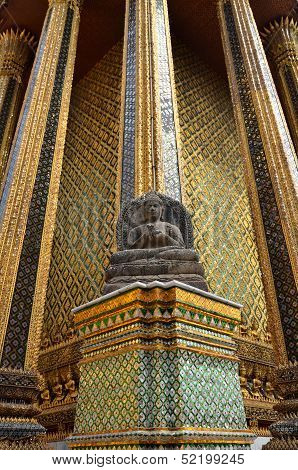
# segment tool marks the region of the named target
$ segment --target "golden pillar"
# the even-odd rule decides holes
[[[119,206],[122,206],[134,197],[152,189],[168,194],[176,199],[181,200],[181,175],[179,155],[180,151],[178,115],[174,82],[173,65],[167,5],[166,0],[148,0],[141,2],[134,0],[126,0],[126,11],[124,45],[123,66],[122,103],[120,139],[120,166],[119,177],[120,197]]]
[[[298,23],[292,18],[286,17],[282,17],[279,21],[275,21],[268,26],[261,35],[262,36],[265,49],[272,60],[276,68],[279,80],[282,104],[286,115],[292,136],[297,152],[298,150]]]
[[[20,96],[22,89],[22,83],[24,74],[26,67],[30,60],[34,49],[34,38],[29,32],[12,30],[4,32],[0,36],[0,188],[2,186],[13,136],[15,129],[19,112],[20,100]]]
[[[218,10],[223,44],[236,121],[241,142],[246,172],[247,183],[257,236],[258,246],[271,327],[274,339],[277,362],[281,368],[278,381],[285,398],[297,396],[297,349],[295,341],[297,329],[297,262],[297,219],[298,215],[297,198],[297,161],[294,149],[256,25],[248,0],[218,0]],[[271,448],[294,448],[298,441],[293,437],[294,423],[297,418],[297,406],[293,400],[278,407],[279,411],[285,411],[285,420],[271,426],[279,444],[272,440]],[[293,423],[289,422],[288,418],[291,414]]]
[[[288,359],[294,360],[296,353],[293,339],[295,332],[294,312],[297,308],[297,258],[297,189],[295,181],[296,167],[296,158],[294,149],[277,94],[250,6],[248,0],[219,0],[218,9],[223,43],[237,127],[242,145],[248,188],[257,236],[262,271],[278,360],[280,364],[287,364]]]
[[[11,440],[31,437],[40,432],[33,418],[37,411],[33,403],[38,391],[38,377],[36,371],[45,298],[51,251],[65,138],[79,25],[81,0],[49,0],[49,7],[46,17],[10,155],[8,170],[0,206],[0,257],[2,261],[1,269],[0,296],[1,323],[0,328],[0,352],[1,396],[7,397],[7,403],[0,407],[0,436]],[[9,392],[12,385],[18,397],[10,397]],[[16,404],[10,403],[10,398],[16,398]]]

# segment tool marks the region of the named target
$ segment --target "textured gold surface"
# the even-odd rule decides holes
[[[264,334],[267,330],[267,313],[258,255],[247,193],[245,188],[244,173],[228,90],[224,82],[202,62],[186,47],[177,44],[175,48],[174,62],[179,114],[183,147],[185,203],[191,214],[195,232],[195,246],[200,254],[211,290],[217,294],[229,299],[244,304],[243,317],[244,322],[250,327],[255,321],[258,334]]]
[[[226,316],[239,322],[241,317],[239,308],[233,307],[212,299],[204,297],[199,294],[186,291],[176,287],[168,289],[155,288],[148,290],[139,289],[134,289],[126,293],[121,294],[112,298],[78,312],[75,315],[75,322],[78,324],[101,314],[108,315],[110,312],[113,313],[135,307],[140,309],[144,305],[148,304],[153,306],[158,305],[164,305],[174,307],[178,305],[188,306],[195,310],[200,309],[217,314]]]
[[[227,439],[222,439],[218,438],[214,439],[200,439],[199,441],[196,439],[164,439],[164,440],[153,438],[155,439],[151,441],[157,446],[162,446],[158,449],[163,449],[162,445],[177,445],[176,449],[184,449],[189,444],[199,444],[197,445],[212,444],[217,445],[224,444],[233,446],[240,445],[251,445],[253,441],[253,438],[249,439]],[[140,450],[143,443],[147,447],[149,444],[147,438],[142,440],[120,441],[98,441],[96,440],[84,441],[81,443],[70,444],[70,447],[76,449],[95,449],[110,450],[111,448],[114,450],[122,450],[120,449],[129,450]],[[181,443],[181,447],[177,447],[180,445]]]
[[[298,284],[298,197],[297,158],[274,84],[254,18],[248,0],[231,0],[235,21],[253,100],[257,114],[272,182],[290,257],[293,269],[293,274]]]
[[[47,43],[48,52],[41,61],[39,72],[35,85],[31,105],[19,151],[9,195],[7,201],[1,229],[0,255],[2,260],[1,283],[1,303],[2,320],[0,330],[0,351],[2,350],[14,285],[17,273],[19,259],[21,252],[28,214],[38,162],[49,106],[55,71],[55,67],[61,43],[62,31],[58,24],[65,9],[62,5],[52,19],[48,28]],[[29,94],[29,87],[25,99]],[[39,54],[40,46],[36,54]],[[20,131],[18,126],[16,133]]]
[[[10,30],[0,34],[0,76],[10,76],[15,78],[18,82],[22,81],[24,69],[26,66],[30,58],[30,52],[34,50],[35,44],[34,37],[31,33],[24,31],[18,31]]]
[[[153,93],[154,89],[152,69],[152,52],[150,18],[148,8],[148,2],[137,2],[137,16],[136,21],[137,39],[137,52],[136,57],[137,61],[136,94],[136,136],[135,159],[136,170],[135,173],[135,193],[137,197],[151,189],[153,189],[155,176],[153,176],[153,163],[152,159],[154,152],[155,140],[153,136],[157,130],[153,128],[152,115],[152,110],[156,112],[156,106],[151,102],[156,99]]]
[[[59,2],[49,10],[45,21],[43,41],[39,46],[36,56],[36,66],[33,70],[30,80],[35,80],[35,86],[31,88],[29,83],[22,115],[16,132],[16,136],[11,155],[15,158],[15,166],[11,165],[13,173],[7,181],[6,193],[3,204],[4,208],[3,223],[1,229],[1,241],[0,252],[2,257],[1,308],[3,315],[3,321],[0,328],[0,351],[3,346],[6,328],[8,322],[11,302],[14,294],[14,286],[18,270],[18,264],[22,249],[33,190],[41,152],[44,144],[43,139],[48,121],[48,115],[57,67],[68,11],[68,4]],[[58,110],[59,116],[58,130],[55,139],[55,153],[47,202],[43,201],[46,206],[46,215],[39,255],[37,278],[33,280],[31,288],[35,289],[36,295],[33,302],[25,363],[26,368],[36,367],[37,363],[45,297],[49,268],[59,186],[72,80],[79,21],[79,9],[74,7],[72,24],[70,34],[70,45],[67,58],[61,101],[61,106]]]
[[[64,336],[70,326],[70,312],[72,308],[99,296],[103,283],[104,270],[108,265],[114,241],[114,226],[116,219],[115,210],[118,152],[120,104],[121,100],[122,43],[114,47],[100,63],[94,67],[76,87],[73,92],[61,181],[58,209],[45,311],[45,320],[44,331],[49,334],[51,345],[58,331]]]
[[[80,336],[84,337],[82,364],[103,358],[138,350],[147,351],[164,350],[169,351],[186,350],[213,357],[218,357],[234,361],[238,361],[234,354],[236,347],[230,336],[235,336],[235,327],[240,320],[241,314],[240,308],[225,304],[220,301],[208,298],[180,288],[174,287],[169,289],[157,288],[146,290],[137,288],[101,302],[93,306],[87,306],[75,314],[75,324]]]
[[[82,7],[84,0],[48,0],[49,4],[49,7],[51,7],[55,5],[56,4],[62,4],[69,5],[70,7],[74,9]]]
[[[57,211],[59,189],[67,127],[73,76],[79,30],[80,14],[79,8],[83,2],[75,0],[72,6],[74,10],[74,19],[72,25],[71,37],[64,81],[64,87],[62,97],[58,128],[55,144],[55,148],[49,192],[49,197],[47,203],[45,222],[43,230],[43,236],[40,251],[40,257],[35,289],[35,293],[29,332],[25,366],[36,367],[37,365],[40,346],[40,336],[44,319],[44,311],[51,259],[55,223]]]
[[[242,145],[242,150],[244,161],[246,182],[252,210],[254,226],[257,236],[257,243],[260,256],[260,262],[265,290],[266,301],[270,315],[271,330],[273,334],[276,358],[281,363],[287,362],[287,354],[283,335],[278,303],[275,288],[267,245],[266,233],[264,227],[264,223],[269,224],[268,220],[263,221],[258,192],[258,187],[260,183],[256,184],[253,164],[250,150],[248,146],[246,126],[249,126],[244,117],[240,96],[241,91],[237,80],[225,17],[224,10],[224,1],[219,0],[218,3],[218,13],[227,68],[235,115],[237,128]],[[256,30],[254,39],[250,38],[252,49],[248,48],[242,43],[241,49],[246,58],[251,60],[255,60],[255,54],[259,54],[260,61],[253,66],[255,74],[260,72],[260,67],[266,68],[266,62]],[[274,86],[270,82],[271,78],[270,73],[265,76],[270,76],[269,85],[269,89],[266,84],[256,86],[260,95],[264,89],[268,93],[270,89],[274,94]],[[256,99],[255,104],[257,110],[266,99],[266,93],[258,102],[256,93],[251,92],[251,96],[246,99]],[[268,136],[264,130],[264,123],[271,124],[272,119],[268,119],[268,113],[266,117],[260,118],[260,128],[266,135],[266,140]],[[254,23],[251,13],[247,16],[247,11],[243,18],[247,25]],[[252,82],[248,82],[246,78],[242,76],[242,84],[243,88],[253,87]],[[273,149],[266,149],[266,156],[270,159],[272,155],[279,158]],[[277,105],[277,116],[280,112],[278,101],[275,95],[275,101]],[[276,144],[277,133],[272,139],[273,144]],[[271,177],[276,181],[278,176],[277,172]],[[244,2],[245,8],[249,8],[248,2]],[[291,154],[291,145],[287,148]],[[265,174],[267,169],[259,166],[259,168],[263,168]],[[276,114],[273,121],[276,123]],[[289,138],[286,132],[285,139]],[[258,158],[261,158],[261,149]],[[285,167],[287,158],[284,159]],[[266,193],[262,196],[266,199]],[[281,177],[285,176],[282,171]],[[249,67],[250,73],[253,70]],[[271,106],[274,101],[270,101]],[[249,128],[249,132],[253,131]],[[278,278],[275,282],[279,282]]]

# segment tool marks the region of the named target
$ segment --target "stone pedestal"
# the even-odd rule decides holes
[[[240,319],[240,305],[230,302],[211,294],[175,281],[163,283],[157,281],[146,285],[138,282],[93,301],[74,310],[76,327],[80,336],[84,338],[80,368],[80,386],[74,433],[69,442],[70,448],[87,449],[141,449],[222,448],[227,449],[248,448],[253,440],[252,434],[247,430],[238,374],[238,361],[236,355],[236,347],[233,337]]]
[[[6,369],[0,368],[0,394],[1,398],[0,405],[0,450],[45,449],[45,444],[44,440],[46,428],[39,424],[36,418],[40,411],[37,403],[37,399],[39,391],[39,382],[40,378],[36,372],[13,369]]]

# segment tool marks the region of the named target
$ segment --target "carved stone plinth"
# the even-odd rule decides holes
[[[284,368],[279,371],[278,384],[285,398],[275,406],[275,410],[281,414],[282,418],[278,421],[270,426],[270,430],[273,437],[268,444],[264,445],[263,449],[270,450],[298,450],[298,364],[296,363]]]
[[[154,248],[156,249],[128,250],[118,252],[112,255],[110,268],[106,271],[106,279],[105,294],[114,291],[139,280],[146,283],[152,282],[156,280],[163,282],[170,282],[173,278],[192,286],[207,291],[208,287],[204,277],[204,270],[202,265],[199,261],[198,254],[194,251],[185,249],[181,250],[165,248]]]
[[[0,449],[34,449],[42,448],[42,441],[45,434],[45,429],[37,421],[36,417],[40,412],[37,402],[37,398],[39,391],[39,379],[37,374],[20,370],[0,369],[0,394],[1,398],[0,407]]]
[[[150,284],[136,283],[98,299],[74,310],[76,327],[82,340],[82,359],[80,365],[80,384],[74,432],[68,443],[71,448],[87,449],[126,448],[178,448],[247,448],[253,442],[253,435],[247,429],[245,415],[238,374],[238,361],[236,355],[236,345],[233,337],[240,319],[240,306],[236,304],[178,282],[161,283],[157,281]]]

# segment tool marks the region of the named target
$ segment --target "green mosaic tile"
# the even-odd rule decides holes
[[[81,365],[81,376],[80,389],[75,426],[75,433],[94,433],[106,430],[159,427],[196,427],[238,429],[246,429],[246,423],[237,370],[238,364],[232,361],[202,355],[186,350],[160,350],[152,351],[140,350]]]

